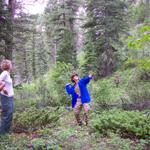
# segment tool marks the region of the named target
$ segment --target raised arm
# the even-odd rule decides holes
[[[88,84],[93,77],[93,75],[91,74],[81,79],[84,83],[84,84]]]

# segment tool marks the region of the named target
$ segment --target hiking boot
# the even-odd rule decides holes
[[[82,122],[80,118],[80,115],[79,114],[75,114],[75,117],[78,125],[81,126],[82,126]]]
[[[88,114],[86,113],[84,114],[84,118],[86,125],[87,127],[88,125]]]

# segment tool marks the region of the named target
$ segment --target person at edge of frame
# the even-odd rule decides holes
[[[12,69],[12,62],[10,60],[6,59],[4,59],[1,63],[2,74],[1,72],[0,77],[0,93],[1,109],[2,109],[1,114],[1,120],[0,131],[0,135],[2,135],[6,134],[10,132],[12,122],[13,114],[13,101],[14,101],[13,99],[14,95],[12,79],[10,76],[10,73]]]

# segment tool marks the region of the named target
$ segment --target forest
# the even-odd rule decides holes
[[[4,59],[8,59],[12,61],[13,67],[11,74],[13,80],[14,98],[14,109],[12,125],[12,133],[0,136],[0,150],[150,150],[150,52],[150,0],[0,0],[0,62]],[[76,124],[73,110],[71,107],[71,98],[67,93],[65,89],[66,84],[71,82],[71,77],[72,73],[76,73],[81,77],[92,74],[93,78],[89,84],[88,88],[91,98],[89,114],[89,124],[81,127]],[[82,108],[81,116],[84,121],[84,112]],[[0,112],[2,112],[2,107],[0,103]]]

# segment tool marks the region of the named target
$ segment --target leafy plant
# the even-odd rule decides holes
[[[148,32],[150,31],[150,26],[141,26],[139,29],[138,27],[137,34],[134,35],[129,37],[128,40],[127,39],[129,50],[130,48],[133,52],[130,53],[130,56],[127,62],[128,63],[132,63],[136,65],[137,65],[138,68],[145,71],[145,72],[149,72],[150,70],[150,65],[149,54],[149,50],[150,36]]]
[[[21,112],[15,112],[14,114],[13,127],[16,132],[25,132],[34,131],[41,128],[46,126],[51,127],[56,126],[58,122],[59,118],[60,110],[56,107],[57,108],[47,107],[40,109],[38,109],[34,107],[30,107],[30,108],[25,109],[25,111]]]
[[[33,106],[37,108],[41,108],[46,106],[50,106],[54,107],[55,106],[70,105],[70,101],[66,93],[65,88],[65,84],[68,82],[70,82],[70,76],[73,69],[72,65],[59,62],[57,62],[56,66],[51,69],[47,74],[43,75],[43,77],[35,80],[31,83],[29,83],[23,84],[21,89],[16,89],[15,92],[15,98],[16,100],[15,107],[17,110],[19,109],[23,110],[22,109],[28,108],[31,106]]]
[[[52,73],[52,78],[50,79],[54,80],[53,87],[54,85],[55,89],[57,97],[56,97],[59,101],[61,105],[64,105],[67,101],[68,97],[66,93],[65,88],[66,83],[71,82],[70,78],[71,74],[71,73],[73,70],[73,68],[71,64],[66,64],[61,62],[57,62],[57,64],[54,69],[53,69],[51,73]]]
[[[31,144],[33,149],[37,150],[41,149],[39,150],[57,150],[55,149],[60,150],[61,150],[63,149],[59,146],[52,140],[48,138],[43,139],[45,138],[36,138],[32,140],[31,139]]]
[[[109,132],[118,133],[123,137],[130,137],[132,138],[133,136],[141,138],[146,138],[150,136],[150,128],[149,123],[150,119],[148,115],[144,115],[142,112],[136,111],[124,111],[116,109],[112,109],[114,110],[105,111],[98,113],[100,114],[95,114],[95,116],[91,124],[91,128],[94,132],[98,132],[103,134],[104,135],[108,135]]]

